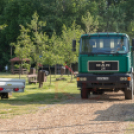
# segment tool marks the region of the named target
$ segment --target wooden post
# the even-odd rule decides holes
[[[43,86],[43,82],[39,82],[39,88],[42,88]]]
[[[12,45],[10,48],[11,60],[12,58]]]
[[[43,86],[43,72],[42,71],[38,71],[38,76],[39,88],[42,88]]]

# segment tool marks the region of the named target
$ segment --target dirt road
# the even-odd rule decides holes
[[[119,93],[105,93],[104,95],[98,96],[92,96],[90,99],[86,100],[81,100],[80,96],[79,95],[73,98],[69,101],[62,104],[49,105],[45,107],[39,108],[38,112],[34,114],[30,114],[26,115],[16,116],[12,119],[0,119],[0,134],[130,134],[128,133],[133,134],[134,132],[134,100],[127,100],[127,102],[124,98],[124,94],[121,92],[117,92]]]

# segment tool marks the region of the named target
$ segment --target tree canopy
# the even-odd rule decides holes
[[[100,1],[98,0],[43,0],[45,1],[39,0],[1,0],[0,3],[1,7],[0,8],[0,45],[1,43],[0,52],[1,59],[0,64],[2,68],[8,63],[10,58],[14,57],[16,54],[14,45],[12,50],[10,45],[13,41],[17,46],[18,42],[18,38],[22,33],[20,25],[27,29],[31,30],[27,34],[27,35],[33,44],[33,49],[37,51],[38,44],[41,44],[41,47],[45,42],[47,37],[49,39],[55,35],[55,36],[60,43],[61,38],[63,43],[66,39],[63,39],[65,28],[69,30],[72,26],[75,21],[76,31],[83,33],[82,31],[86,32],[121,32],[128,33],[132,39],[134,32],[134,10],[132,6],[134,2],[133,0],[103,0]],[[33,22],[36,18],[37,20],[37,25]],[[36,14],[37,18],[32,17]],[[49,44],[52,44],[52,42],[49,41]],[[11,55],[11,49],[12,51],[13,54]],[[67,43],[70,44],[71,42]]]

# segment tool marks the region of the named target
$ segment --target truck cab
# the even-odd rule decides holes
[[[116,92],[120,90],[124,91],[125,99],[133,99],[133,50],[131,45],[129,36],[127,34],[123,33],[94,33],[92,34],[84,34],[81,36],[80,43],[79,52],[78,65],[78,69],[79,73],[77,76],[77,87],[80,89],[81,93],[81,98],[86,100],[89,96],[91,91],[94,94],[102,94],[106,92],[114,91]]]

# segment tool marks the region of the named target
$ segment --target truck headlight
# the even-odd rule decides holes
[[[85,77],[77,77],[77,81],[87,81],[87,78]]]
[[[87,78],[85,77],[81,77],[80,80],[83,81],[87,81]]]
[[[120,81],[130,81],[131,77],[120,77]]]

